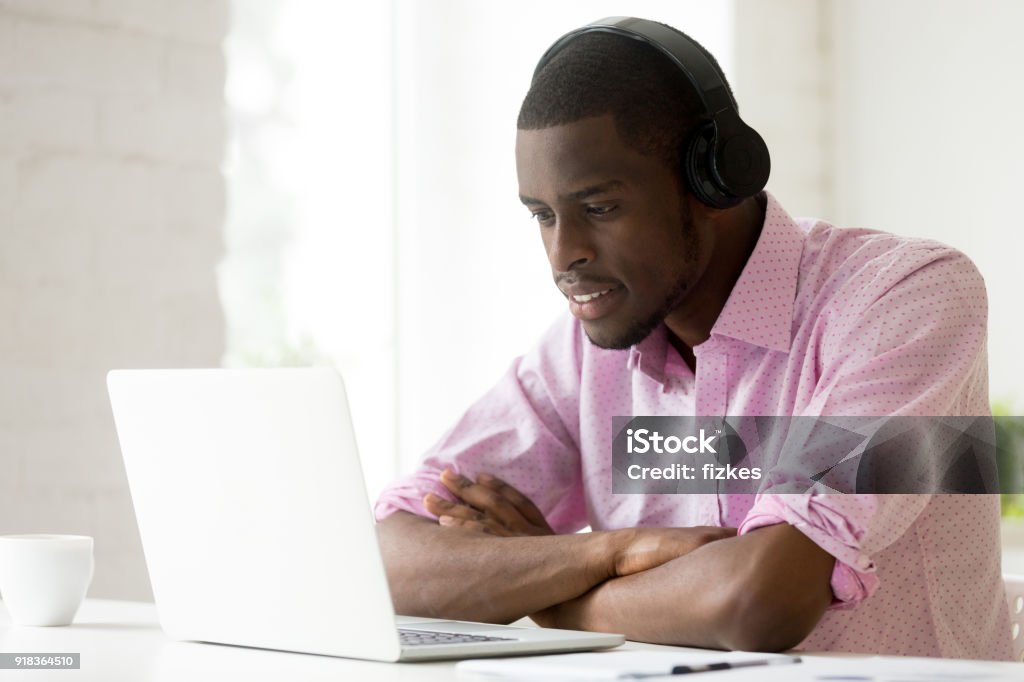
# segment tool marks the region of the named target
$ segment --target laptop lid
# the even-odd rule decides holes
[[[161,626],[172,638],[382,660],[399,660],[400,650],[394,614],[358,456],[342,379],[332,368],[285,369],[114,370],[108,374],[108,389]]]

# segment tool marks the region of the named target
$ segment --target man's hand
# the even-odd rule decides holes
[[[736,528],[709,526],[696,526],[675,528],[645,528],[625,529],[615,532],[623,536],[623,540],[619,542],[614,561],[616,576],[621,577],[648,570],[691,552],[711,542],[736,536]]]
[[[693,551],[706,544],[719,540],[736,536],[736,529],[710,526],[680,528],[643,528],[618,530],[612,532],[620,538],[615,559],[615,570],[618,578],[643,572],[657,567]],[[584,629],[581,623],[581,611],[588,598],[587,594],[576,599],[554,605],[529,615],[538,626],[553,628]]]
[[[440,525],[463,528],[505,537],[524,536],[555,535],[540,511],[532,501],[511,485],[492,475],[484,473],[479,475],[476,482],[449,469],[444,469],[439,479],[461,503],[453,503],[433,494],[427,494],[423,499],[427,510],[438,517]]]

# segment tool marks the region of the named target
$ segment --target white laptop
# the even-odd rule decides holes
[[[620,635],[397,617],[394,612],[365,487],[341,376],[331,368],[238,370],[115,370],[108,374],[108,389],[161,626],[171,638],[386,661],[402,661],[583,650],[618,646],[625,639]]]

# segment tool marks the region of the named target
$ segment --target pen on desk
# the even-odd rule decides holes
[[[788,657],[731,662],[721,662],[699,665],[682,665],[673,667],[670,673],[636,673],[622,676],[626,679],[638,679],[654,677],[662,677],[668,675],[679,675],[703,672],[725,670],[757,666],[797,664],[801,662],[801,657]]]

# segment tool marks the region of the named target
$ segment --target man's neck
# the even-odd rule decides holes
[[[692,348],[709,338],[712,327],[719,316],[757,243],[765,219],[766,196],[762,193],[718,215],[715,221],[714,247],[707,268],[695,287],[684,303],[666,318],[670,342],[694,370],[695,364]]]

